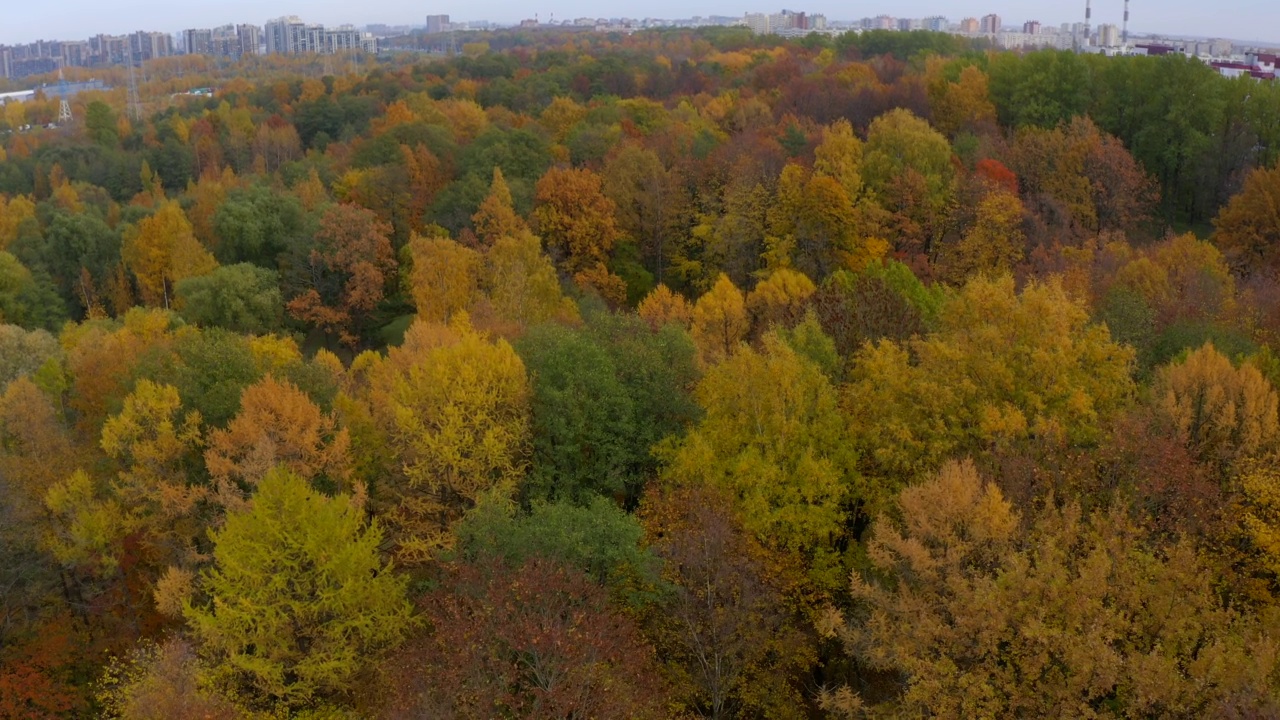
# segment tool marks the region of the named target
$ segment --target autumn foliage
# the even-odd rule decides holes
[[[79,93],[64,124],[54,96],[0,105],[0,718],[469,718],[1274,717],[1280,708],[1276,614],[1280,593],[1280,215],[1280,84],[1227,78],[1190,57],[991,50],[980,40],[928,31],[817,33],[796,40],[727,26],[609,33],[546,28],[455,32],[459,53],[439,55],[441,38],[416,33],[388,41],[405,51],[368,56],[255,56],[228,64],[190,55],[138,67],[140,114],[119,89]],[[125,87],[123,69],[98,68],[107,87]]]

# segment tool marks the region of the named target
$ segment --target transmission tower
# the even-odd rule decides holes
[[[126,53],[126,59],[128,70],[128,84],[127,97],[128,113],[135,122],[141,121],[142,117],[142,112],[133,60],[133,54],[130,48]]]
[[[58,125],[62,125],[69,124],[73,118],[68,99],[69,91],[68,84],[64,76],[61,67],[59,70],[59,84],[60,106],[58,118]]]

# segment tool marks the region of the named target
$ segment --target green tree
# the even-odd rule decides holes
[[[635,446],[635,405],[618,378],[618,372],[609,354],[586,334],[556,325],[546,325],[534,328],[516,342],[516,348],[531,375],[532,461],[523,494],[530,499],[563,500],[586,503],[595,492],[609,495],[631,491],[645,478],[632,476],[633,468],[643,460],[648,448]]]
[[[85,113],[85,130],[91,141],[105,148],[112,149],[119,145],[119,134],[116,115],[106,103],[99,101],[93,101],[87,107]]]
[[[222,266],[205,276],[181,279],[176,286],[176,293],[182,316],[195,325],[206,327],[217,327],[239,333],[264,334],[278,329],[283,320],[284,306],[276,272],[247,263]]]
[[[213,226],[217,241],[214,253],[221,263],[228,264],[249,262],[268,268],[275,268],[278,257],[294,245],[309,240],[307,236],[312,230],[313,221],[308,217],[300,201],[294,195],[274,190],[265,185],[255,185],[245,189],[231,191],[213,215]]]
[[[576,568],[606,587],[622,600],[638,604],[653,599],[658,581],[659,563],[656,556],[642,545],[644,532],[638,521],[610,499],[596,496],[583,505],[568,503],[534,503],[528,512],[521,511],[513,503],[497,500],[483,502],[467,514],[456,526],[457,552],[468,562],[485,565],[498,558],[510,566],[520,566],[527,558],[538,557]]]
[[[345,497],[328,498],[311,489],[306,481],[278,468],[262,479],[248,509],[228,515],[224,528],[213,533],[213,566],[201,574],[200,586],[208,602],[187,603],[184,613],[210,665],[208,672],[214,684],[262,709],[300,709],[351,690],[361,669],[376,661],[380,652],[402,640],[412,622],[410,605],[406,598],[407,578],[395,574],[380,558],[381,530],[377,525],[365,527],[362,509]]]
[[[952,150],[946,138],[906,109],[895,109],[876,118],[869,127],[862,166],[862,175],[869,189],[886,209],[908,222],[926,251],[941,235],[955,195],[955,172],[951,162]],[[909,226],[900,222],[900,229]]]

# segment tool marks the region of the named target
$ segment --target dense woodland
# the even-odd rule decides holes
[[[260,58],[230,67],[182,57],[143,68],[142,113],[130,113],[123,88],[75,98],[73,126],[42,130],[59,108],[43,98],[0,111],[0,718],[529,718],[566,719],[948,717],[1280,718],[1280,84],[1225,79],[1193,59],[1000,53],[931,33],[876,33],[790,41],[710,30],[621,35],[536,33],[477,36],[453,59]],[[213,98],[175,94],[208,84]]]

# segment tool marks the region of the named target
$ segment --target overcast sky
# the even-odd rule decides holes
[[[539,0],[518,3],[507,0],[437,0],[433,3],[416,0],[227,0],[184,2],[179,0],[0,0],[0,45],[44,39],[78,40],[97,33],[118,34],[138,30],[176,32],[188,27],[209,27],[230,23],[261,23],[275,17],[295,14],[308,21],[329,24],[423,24],[427,13],[449,14],[454,21],[485,20],[510,23],[537,13],[541,19],[569,19],[582,16],[679,17],[715,14],[737,16],[745,12],[775,12],[782,8],[826,14],[829,19],[842,20],[885,14],[901,17],[945,16],[953,20],[997,12],[1007,26],[1035,18],[1049,25],[1083,20],[1083,0],[1072,5],[1046,0],[881,0],[851,3],[831,0],[786,0],[794,4],[778,5],[782,0],[655,0],[648,1]],[[1166,0],[1159,4],[1146,0],[1132,2],[1131,31],[1210,36],[1280,41],[1280,3],[1255,0]],[[1123,0],[1094,0],[1093,24],[1122,21]]]

